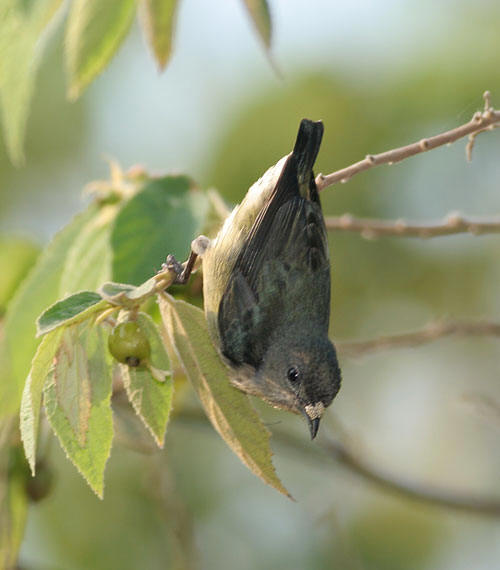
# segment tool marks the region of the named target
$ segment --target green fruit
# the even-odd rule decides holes
[[[108,348],[113,357],[118,361],[133,367],[139,366],[143,361],[148,359],[150,355],[150,345],[146,336],[139,326],[137,322],[130,321],[116,325],[110,334],[108,341]]]

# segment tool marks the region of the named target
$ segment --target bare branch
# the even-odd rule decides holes
[[[424,484],[404,478],[376,466],[363,459],[343,444],[328,438],[323,438],[319,443],[322,448],[334,459],[353,472],[365,479],[388,491],[430,504],[467,512],[497,517],[500,517],[500,497],[491,497],[460,492],[442,488],[429,484]]]
[[[477,136],[481,133],[489,130],[493,130],[494,128],[498,128],[500,125],[496,124],[493,124],[489,126],[476,132],[470,134],[468,138],[468,142],[466,146],[466,156],[469,163],[472,159],[472,152],[475,142]],[[491,94],[488,90],[483,94],[484,102],[484,113],[494,110],[491,104]]]
[[[500,403],[487,395],[476,393],[468,393],[463,395],[460,400],[460,404],[477,417],[494,427],[500,430]]]
[[[493,128],[500,123],[500,111],[497,111],[490,106],[490,94],[487,90],[483,96],[485,100],[485,110],[476,112],[469,122],[450,130],[405,146],[374,155],[368,155],[362,160],[342,169],[327,175],[319,174],[316,178],[316,184],[319,191],[338,182],[346,182],[354,175],[381,164],[393,164],[420,153],[428,151],[443,145],[452,143],[459,139],[472,134],[474,139],[469,140],[467,153],[470,155],[475,136],[480,132]]]
[[[385,349],[414,347],[434,341],[441,338],[455,335],[460,336],[487,336],[500,337],[500,323],[484,321],[458,321],[442,322],[437,322],[431,323],[426,327],[419,331],[387,336],[382,336],[371,340],[365,341],[342,342],[336,343],[340,352],[347,356],[355,357]]]
[[[325,217],[326,229],[333,231],[343,231],[360,233],[363,238],[372,239],[382,236],[412,237],[427,238],[464,233],[468,233],[475,236],[491,233],[500,233],[500,218],[476,219],[462,217],[460,213],[449,213],[442,221],[421,223],[408,222],[402,219],[388,221],[384,220],[363,218],[355,218],[349,214],[345,214],[339,217]]]
[[[290,432],[277,429],[273,429],[273,436],[277,441],[293,451],[299,453],[301,457],[305,456],[322,464],[332,459],[353,473],[387,491],[430,504],[470,513],[498,517],[500,516],[500,498],[477,495],[454,491],[405,479],[395,474],[380,468],[363,458],[346,444],[323,435],[319,437],[318,445],[295,437]],[[176,418],[186,423],[199,426],[208,426],[206,418],[202,412],[197,410],[181,410]]]
[[[500,124],[492,124],[492,125],[473,133],[469,135],[468,140],[466,147],[466,157],[468,162],[472,162],[472,152],[475,142],[476,138],[479,134],[487,131],[491,131],[495,129],[500,127]]]

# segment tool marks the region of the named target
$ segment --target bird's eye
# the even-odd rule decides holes
[[[296,383],[299,379],[300,374],[298,369],[295,367],[290,367],[287,373],[287,376],[288,380],[292,383]]]

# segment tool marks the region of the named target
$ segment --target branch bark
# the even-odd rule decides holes
[[[373,339],[365,341],[341,342],[335,343],[341,353],[346,356],[355,357],[386,349],[415,347],[442,338],[455,335],[460,336],[483,336],[500,337],[500,323],[496,322],[482,321],[451,321],[447,322],[437,322],[431,323],[421,330],[413,332],[394,335],[383,336]]]
[[[462,217],[460,213],[451,213],[441,221],[420,223],[408,222],[402,219],[396,220],[384,220],[352,217],[349,213],[338,217],[326,217],[325,221],[327,230],[359,233],[364,239],[372,239],[383,236],[430,238],[463,233],[467,233],[475,236],[494,233],[500,233],[500,218],[476,219]]]
[[[347,167],[327,175],[319,174],[316,178],[316,184],[319,191],[338,182],[347,182],[352,176],[381,164],[393,164],[420,153],[428,151],[443,145],[452,143],[461,138],[469,136],[467,147],[467,157],[470,159],[476,136],[481,132],[494,129],[500,122],[500,111],[495,110],[490,104],[490,94],[487,90],[483,96],[485,102],[483,111],[477,111],[469,122],[450,130],[405,146],[377,154],[369,154],[363,159]]]

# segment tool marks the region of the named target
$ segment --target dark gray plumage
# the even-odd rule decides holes
[[[319,149],[323,133],[323,124],[304,119],[301,123],[294,149],[249,190],[245,199],[226,222],[220,233],[203,253],[205,301],[208,322],[214,341],[234,373],[233,383],[241,389],[262,398],[276,406],[303,413],[308,419],[312,438],[316,435],[322,413],[332,401],[340,388],[340,371],[334,347],[328,337],[330,302],[330,266],[326,230],[312,168]]]

